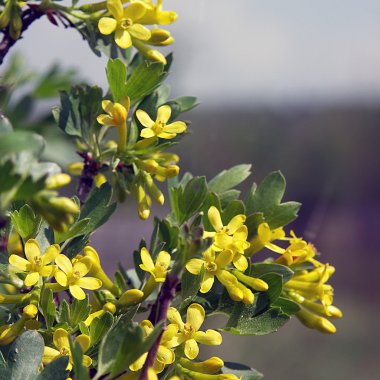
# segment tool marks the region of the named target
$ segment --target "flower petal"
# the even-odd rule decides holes
[[[157,256],[156,260],[156,264],[162,264],[167,267],[170,265],[171,257],[169,253],[165,251],[160,251],[158,255]]]
[[[165,126],[163,130],[165,131],[163,132],[174,133],[181,133],[185,131],[187,127],[186,123],[185,123],[181,121],[177,121],[175,122],[174,122]]]
[[[258,228],[258,229],[257,233],[259,238],[263,245],[270,242],[271,238],[271,231],[269,225],[266,223],[261,223]]]
[[[214,330],[209,329],[205,332],[197,331],[194,336],[194,339],[199,343],[207,345],[220,345],[222,342],[222,337],[220,333]]]
[[[83,277],[79,279],[78,279],[76,283],[76,285],[80,286],[80,287],[85,289],[94,290],[99,289],[102,285],[102,281],[96,278],[92,277]]]
[[[108,115],[104,114],[102,114],[97,117],[97,122],[102,125],[104,125],[110,127],[115,125],[114,120],[113,118]]]
[[[91,357],[87,356],[88,355],[83,355],[82,362],[82,363],[85,367],[89,367],[92,363],[92,361]]]
[[[107,7],[108,9],[112,14],[116,20],[121,20],[123,17],[123,9],[122,2],[119,0],[107,0]]]
[[[73,269],[73,266],[69,258],[63,254],[59,254],[56,258],[55,261],[58,266],[61,270],[67,274]]]
[[[115,41],[118,46],[124,49],[125,49],[129,48],[132,44],[131,36],[130,35],[128,31],[120,28],[117,28],[115,34]]]
[[[53,265],[45,265],[47,266],[43,266],[39,271],[40,276],[45,277],[52,276],[57,268],[57,266]]]
[[[227,226],[229,235],[230,234],[234,234],[244,223],[246,219],[246,216],[242,214],[241,214],[233,217],[230,221]]]
[[[98,28],[101,34],[106,35],[108,35],[114,32],[116,28],[117,24],[117,21],[113,18],[107,17],[101,17],[98,23]]]
[[[82,278],[84,276],[91,270],[90,258],[84,257],[81,261],[77,262],[74,263],[73,268],[73,272],[78,272]]]
[[[25,255],[28,260],[28,261],[32,262],[34,258],[34,257],[38,257],[41,255],[39,246],[36,240],[32,239],[29,239],[25,244]]]
[[[163,105],[158,108],[157,113],[156,121],[159,122],[166,124],[170,118],[171,114],[171,109],[169,105]]]
[[[9,263],[19,269],[23,271],[27,271],[30,267],[30,265],[31,265],[29,261],[17,255],[11,255],[9,258]]]
[[[200,272],[202,267],[205,263],[205,261],[200,259],[192,259],[186,263],[186,268],[191,274],[198,275]]]
[[[212,288],[214,281],[214,274],[206,272],[203,279],[200,290],[201,293],[206,293]]]
[[[186,322],[190,324],[195,330],[197,332],[204,321],[205,317],[205,310],[200,304],[194,303],[188,307],[187,312]]]
[[[247,226],[243,225],[244,226],[239,227],[236,231],[233,236],[233,240],[237,240],[246,241],[248,236],[248,230]]]
[[[223,227],[223,225],[220,214],[219,210],[214,206],[211,206],[208,211],[208,218],[209,220],[216,232],[220,231]]]
[[[89,349],[90,345],[90,338],[88,335],[82,334],[78,336],[77,336],[74,341],[78,343],[81,346],[82,352],[86,352]]]
[[[60,270],[56,270],[54,274],[54,278],[55,278],[58,284],[64,287],[68,286],[68,280],[67,276],[64,272]]]
[[[155,123],[146,112],[140,109],[139,108],[136,112],[136,116],[139,121],[143,126],[147,128],[151,128]]]
[[[143,366],[145,362],[146,358],[148,354],[149,353],[145,353],[139,357],[136,361],[132,363],[129,367],[130,370],[135,372],[136,371],[140,370]]]
[[[38,272],[30,272],[26,277],[24,281],[25,285],[27,286],[31,286],[35,285],[38,281],[40,276]]]
[[[167,314],[167,317],[170,323],[175,324],[179,327],[180,330],[183,330],[184,323],[183,322],[180,314],[178,310],[173,307],[170,307]]]
[[[239,270],[243,272],[247,269],[249,264],[247,259],[244,255],[236,252],[233,258],[233,263],[235,267]]]
[[[79,300],[82,300],[86,298],[85,292],[79,287],[81,286],[75,285],[70,285],[69,288],[69,290],[73,297]]]
[[[175,359],[175,355],[173,351],[166,347],[162,345],[159,345],[158,351],[157,354],[157,360],[165,364],[169,364],[173,363]]]
[[[146,8],[143,4],[139,3],[136,2],[131,4],[125,8],[123,14],[124,18],[129,18],[133,20],[133,21],[143,17],[146,12]]]
[[[60,251],[60,246],[57,244],[53,244],[46,249],[45,252],[42,257],[43,263],[45,265],[50,263],[55,260],[55,258],[59,255]]]
[[[217,265],[220,270],[229,264],[230,264],[233,259],[233,255],[234,256],[231,250],[224,250],[218,254],[215,260],[215,262]]]
[[[175,135],[177,134],[173,133],[162,132],[157,135],[159,138],[166,139],[173,139],[173,138],[177,136]]]
[[[228,250],[230,247],[233,241],[231,236],[230,236],[225,233],[216,233],[214,240],[215,241],[214,245],[221,250]]]
[[[197,342],[194,340],[196,339],[190,339],[186,341],[185,344],[184,352],[187,357],[192,360],[196,358],[197,357],[199,352],[199,348]]]
[[[155,269],[155,266],[151,256],[148,250],[144,247],[143,246],[140,253],[142,262],[145,268],[149,270],[150,271]]]
[[[45,364],[49,363],[55,359],[61,356],[59,351],[53,348],[45,346],[44,349],[42,362]]]
[[[137,39],[145,41],[149,39],[151,37],[151,33],[149,29],[144,26],[140,24],[133,24],[135,25],[131,25],[128,29],[128,33],[129,31],[130,35]]]
[[[140,133],[140,136],[147,139],[147,138],[151,138],[157,135],[155,133],[153,130],[154,129],[148,128],[143,128]]]
[[[58,329],[54,331],[53,338],[53,342],[56,347],[60,350],[63,347],[69,348],[70,347],[69,340],[69,333],[65,330],[61,328],[58,328]]]

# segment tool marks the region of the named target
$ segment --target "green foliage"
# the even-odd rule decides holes
[[[296,218],[301,205],[297,202],[291,202],[281,203],[285,190],[286,184],[285,179],[280,172],[273,172],[268,175],[258,187],[254,186],[251,189],[247,197],[246,202],[247,214],[258,212],[263,213],[265,220],[269,225],[271,229],[273,229],[287,225]]]
[[[53,292],[49,289],[44,288],[41,294],[40,306],[41,312],[45,319],[46,325],[48,329],[52,327],[55,320],[56,310],[55,301],[54,303],[53,296]]]
[[[83,321],[90,315],[91,309],[89,302],[88,295],[84,300],[80,300],[74,299],[71,305],[65,300],[62,300],[58,309],[56,318],[59,323],[67,323],[72,329],[76,329],[81,321]]]
[[[12,221],[13,226],[17,232],[25,241],[36,236],[39,229],[41,227],[42,219],[41,217],[36,215],[32,209],[28,204],[23,205],[19,211],[15,211],[10,213],[10,217]]]
[[[230,374],[234,374],[237,377],[242,380],[258,380],[262,378],[263,376],[264,375],[254,369],[239,363],[228,362],[224,362],[224,366],[222,369],[222,373]]]

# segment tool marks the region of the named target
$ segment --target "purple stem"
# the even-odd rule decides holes
[[[162,321],[166,322],[167,318],[167,313],[171,303],[174,297],[175,297],[177,284],[179,283],[179,279],[177,275],[173,275],[168,274],[157,299],[151,310],[149,317],[149,319],[154,325]],[[148,380],[148,368],[153,368],[157,355],[158,350],[162,336],[164,331],[163,330],[149,351],[147,358],[141,372],[140,379],[138,380]]]

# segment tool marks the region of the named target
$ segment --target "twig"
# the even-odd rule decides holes
[[[151,310],[149,318],[154,325],[162,321],[166,322],[167,318],[167,313],[170,305],[174,297],[175,297],[177,284],[179,283],[179,277],[175,274],[168,274],[157,299]],[[164,331],[162,331],[148,353],[148,355],[141,372],[140,380],[148,380],[148,369],[153,367],[156,359],[158,350],[161,340]]]

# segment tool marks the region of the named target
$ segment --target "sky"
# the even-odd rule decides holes
[[[171,48],[175,53],[175,60],[170,81],[174,94],[197,95],[207,106],[219,106],[257,104],[274,105],[308,103],[340,103],[356,101],[363,103],[374,103],[380,100],[380,0],[232,0],[165,0],[165,7],[178,11],[179,19],[170,29],[177,41]],[[44,19],[35,23],[26,34],[25,38],[14,48],[23,52],[29,66],[41,69],[59,61],[64,67],[76,67],[80,69],[83,77],[105,87],[105,59],[94,56],[85,43],[73,29],[65,31],[55,27]]]

